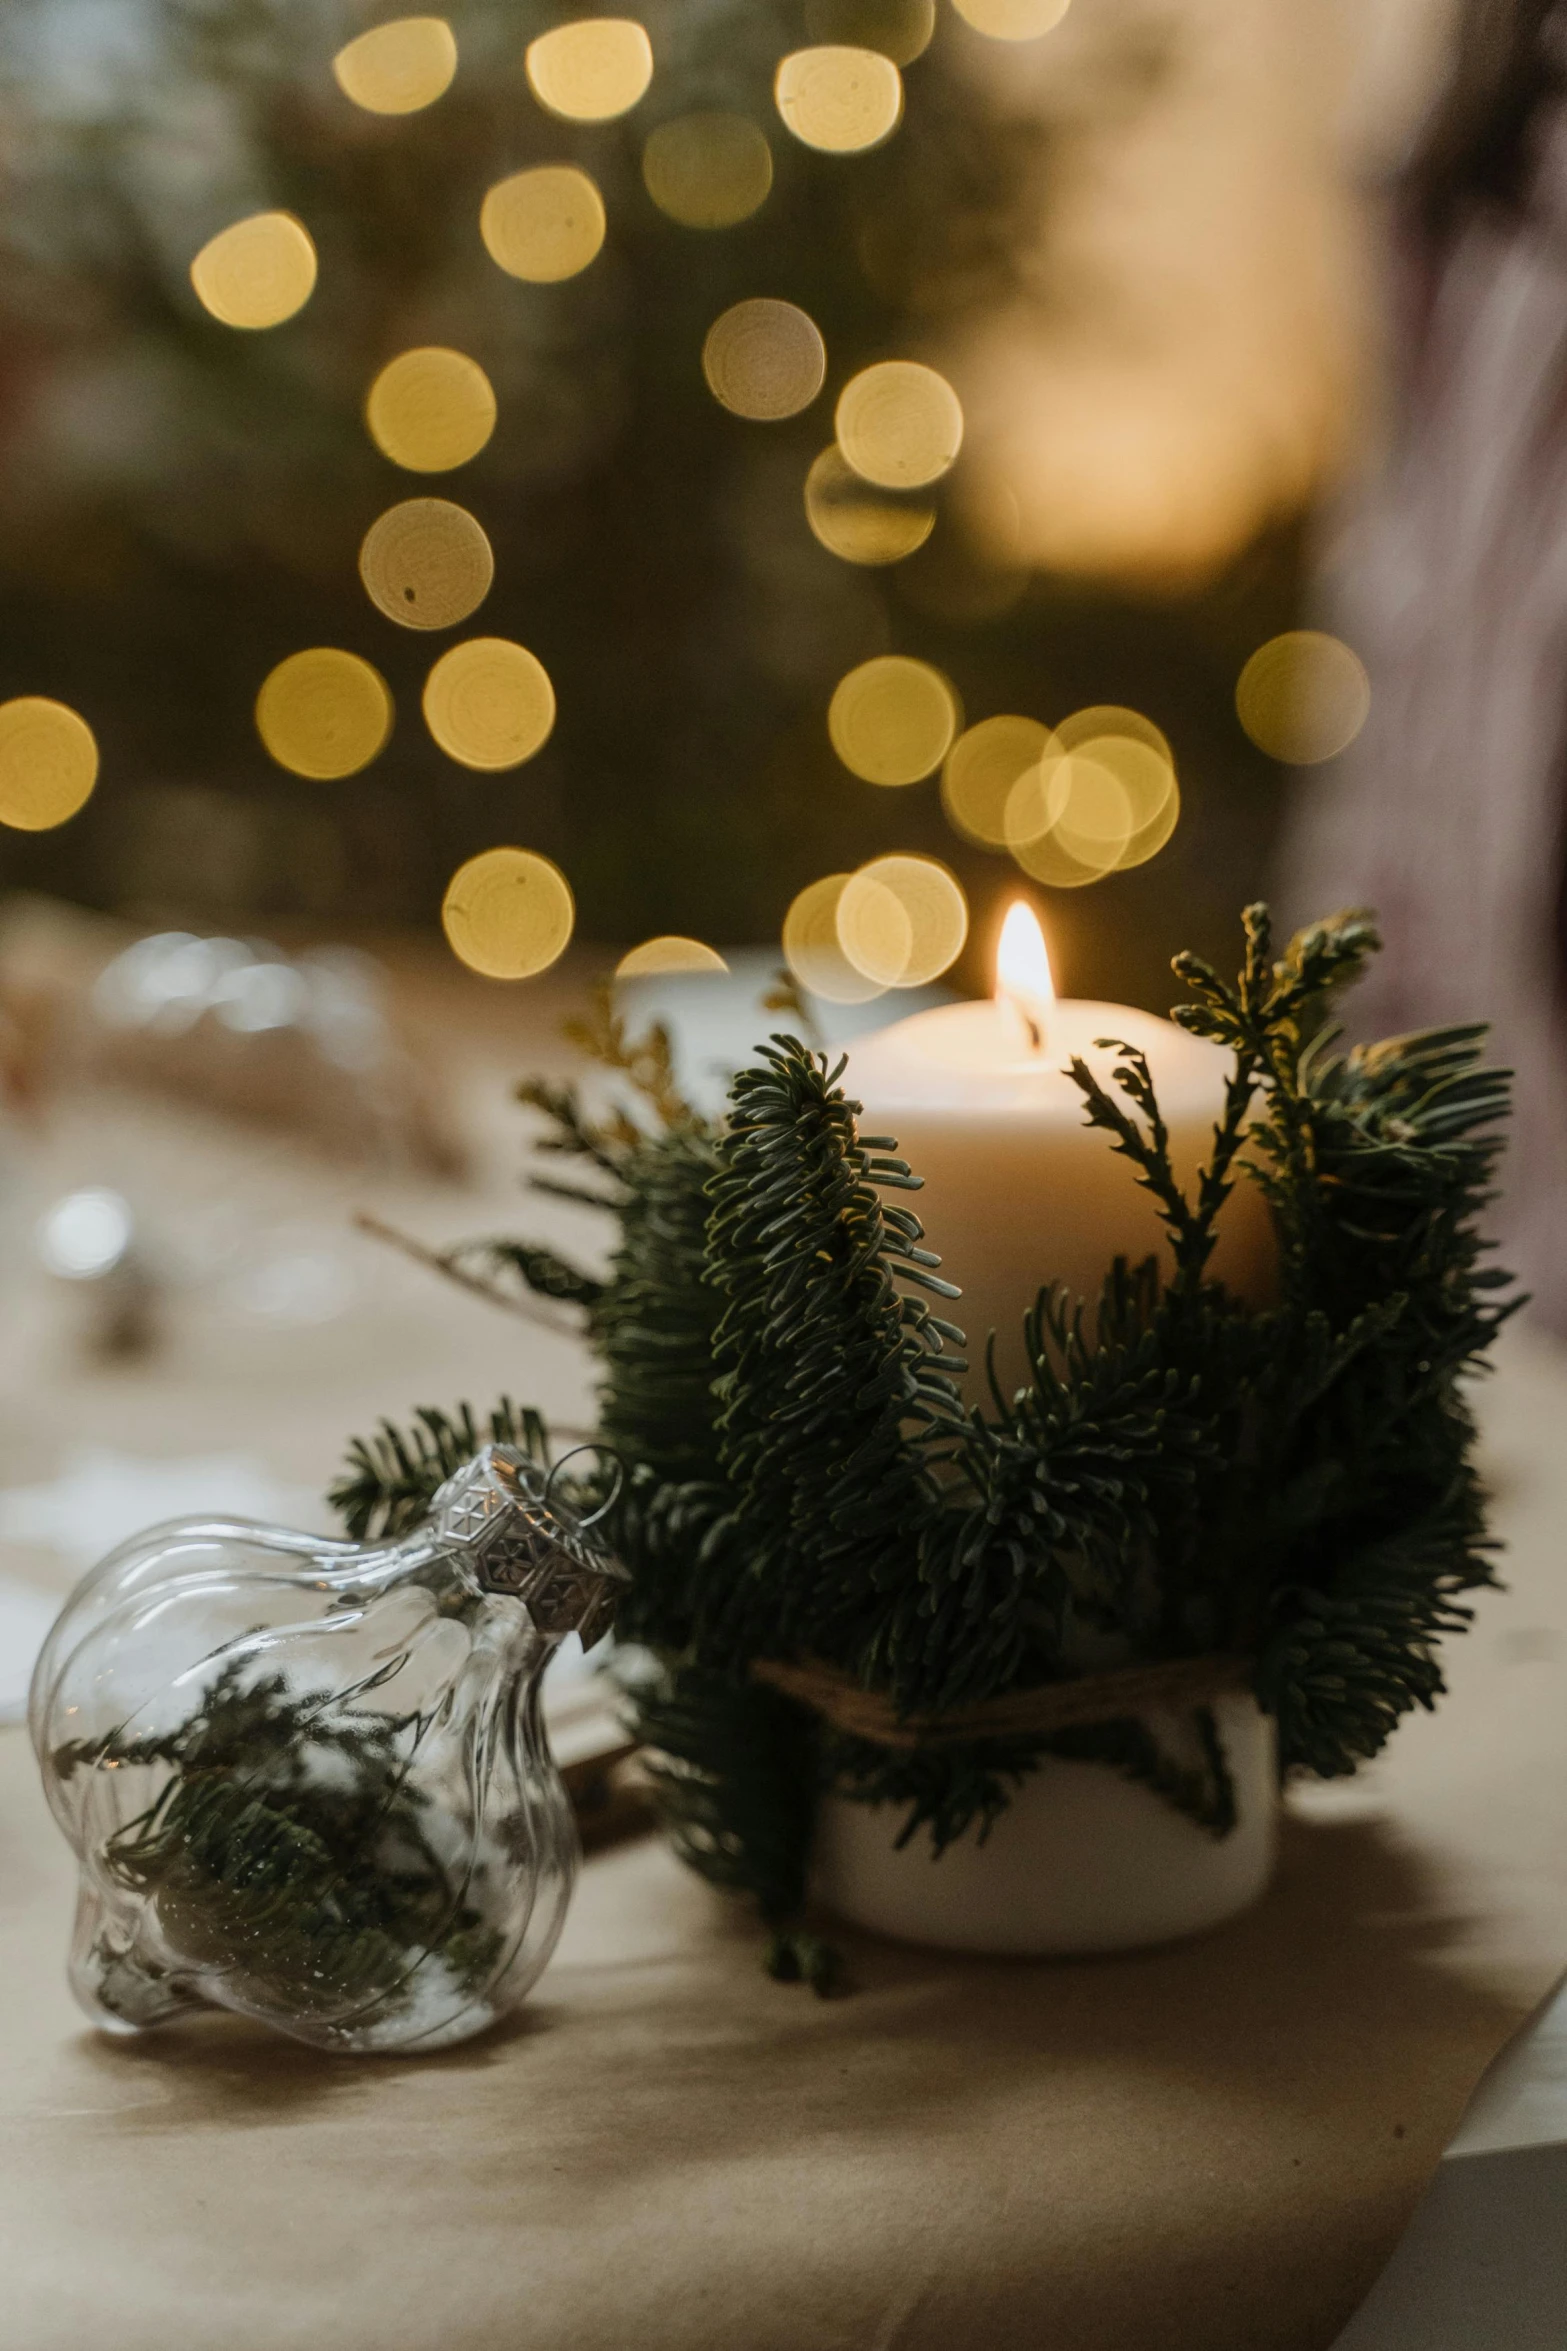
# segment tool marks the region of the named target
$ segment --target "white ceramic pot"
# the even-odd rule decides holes
[[[1236,1793],[1238,1821],[1226,1838],[1215,1838],[1157,1795],[1105,1765],[1049,1759],[1021,1785],[983,1843],[972,1829],[936,1859],[929,1834],[922,1830],[900,1851],[895,1843],[907,1811],[828,1796],[820,1809],[813,1867],[815,1896],[845,1920],[898,1940],[946,1949],[1003,1955],[1101,1954],[1161,1944],[1200,1932],[1244,1911],[1263,1894],[1274,1869],[1278,1812],[1274,1726],[1247,1693],[1216,1697],[1212,1704]],[[1165,1749],[1186,1759],[1193,1752],[1189,1723],[1180,1716],[1150,1713],[1144,1718]]]

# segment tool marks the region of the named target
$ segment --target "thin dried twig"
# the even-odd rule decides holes
[[[562,1336],[580,1336],[578,1324],[551,1313],[544,1303],[503,1291],[457,1265],[450,1254],[433,1249],[363,1209],[354,1213],[352,1222],[357,1229],[499,1309],[540,1328]]]

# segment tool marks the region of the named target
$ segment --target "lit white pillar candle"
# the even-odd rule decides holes
[[[1115,1256],[1137,1262],[1155,1253],[1169,1272],[1174,1259],[1152,1200],[1104,1132],[1084,1125],[1085,1102],[1067,1066],[1078,1055],[1109,1089],[1117,1056],[1095,1042],[1108,1037],[1144,1052],[1168,1130],[1174,1170],[1188,1190],[1211,1147],[1229,1066],[1229,1055],[1158,1017],[1119,1005],[1056,998],[1043,936],[1033,912],[1021,901],[1009,910],[999,940],[995,997],[921,1012],[852,1046],[845,1086],[864,1105],[863,1131],[890,1135],[925,1187],[912,1202],[962,1299],[946,1311],[968,1334],[969,1395],[983,1395],[986,1340],[995,1330],[997,1373],[1007,1393],[1027,1375],[1021,1324],[1042,1285],[1056,1280],[1092,1303]],[[1253,1183],[1238,1173],[1208,1270],[1245,1297],[1265,1297],[1273,1280],[1273,1240],[1266,1206]]]

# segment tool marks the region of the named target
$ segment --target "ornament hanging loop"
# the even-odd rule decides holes
[[[591,1453],[613,1464],[613,1479],[608,1494],[595,1509],[585,1515],[572,1514],[571,1521],[579,1535],[596,1526],[608,1516],[619,1500],[626,1484],[626,1467],[622,1456],[611,1447],[589,1441],[574,1447],[555,1461],[548,1472],[543,1488],[542,1501],[546,1510],[553,1508],[552,1495],[556,1480],[568,1462],[585,1453]]]

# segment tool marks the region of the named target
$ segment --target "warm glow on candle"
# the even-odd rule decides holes
[[[1032,909],[1021,899],[1008,908],[996,947],[996,1002],[1013,1010],[1022,1021],[1035,1051],[1044,1049],[1049,1019],[1057,999],[1043,931]]]

